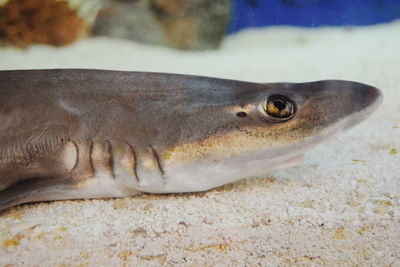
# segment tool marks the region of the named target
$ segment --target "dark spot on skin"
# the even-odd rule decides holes
[[[239,117],[245,117],[248,115],[244,112],[238,112],[237,115]]]

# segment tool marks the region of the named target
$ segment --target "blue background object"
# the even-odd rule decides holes
[[[229,32],[233,33],[243,28],[273,25],[291,25],[308,27],[325,26],[338,26],[369,25],[379,23],[388,22],[400,17],[400,0],[234,0],[234,11]]]

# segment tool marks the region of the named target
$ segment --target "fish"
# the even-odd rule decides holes
[[[82,69],[44,69],[40,70],[18,70],[0,71],[0,211],[24,203],[72,199],[113,198],[133,196],[142,192],[155,193],[172,193],[204,191],[249,177],[263,177],[270,172],[298,164],[307,150],[351,128],[368,117],[381,103],[383,96],[380,90],[372,86],[356,82],[340,80],[328,80],[299,83],[260,83],[178,74]]]

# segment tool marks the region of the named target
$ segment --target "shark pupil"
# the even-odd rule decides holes
[[[286,107],[286,103],[284,101],[280,100],[276,100],[275,102],[274,100],[274,106],[281,111],[285,109]]]

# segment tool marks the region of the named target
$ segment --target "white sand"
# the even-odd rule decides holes
[[[263,179],[250,179],[204,193],[162,196],[158,195],[144,195],[131,198],[114,200],[65,201],[19,206],[0,215],[0,266],[7,264],[45,266],[97,266],[126,265],[137,266],[176,265],[180,266],[205,265],[219,266],[276,265],[400,266],[400,22],[380,26],[351,29],[315,29],[273,28],[247,31],[227,38],[221,50],[212,52],[183,53],[164,48],[145,46],[127,41],[104,38],[85,40],[63,49],[36,46],[26,51],[11,49],[0,49],[0,69],[79,67],[186,73],[264,82],[287,81],[304,81],[335,78],[353,80],[374,85],[384,90],[385,99],[380,109],[371,118],[338,139],[332,140],[307,153],[304,164],[299,167],[283,170]]]

